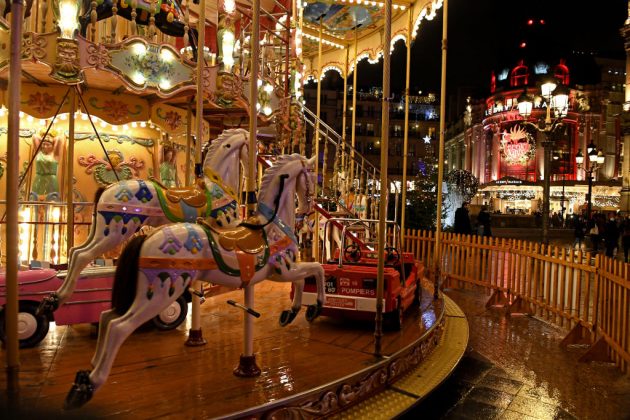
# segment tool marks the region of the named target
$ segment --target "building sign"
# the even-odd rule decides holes
[[[514,178],[502,178],[500,179],[495,181],[496,186],[497,185],[521,185],[523,184],[523,180]]]
[[[534,158],[536,151],[536,144],[534,138],[524,129],[518,125],[514,125],[509,131],[503,131],[500,143],[500,151],[502,159],[509,165],[527,165],[530,159]]]

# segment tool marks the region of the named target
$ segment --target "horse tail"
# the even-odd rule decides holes
[[[112,293],[112,308],[117,314],[122,315],[126,313],[135,299],[139,265],[139,257],[142,246],[147,236],[145,235],[138,235],[131,239],[122,252],[118,260],[115,275]]]

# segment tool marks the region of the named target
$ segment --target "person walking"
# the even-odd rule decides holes
[[[619,235],[619,229],[615,217],[611,216],[605,226],[604,233],[604,241],[606,250],[605,255],[609,257],[614,257],[614,250],[618,247]]]
[[[592,252],[596,255],[598,252],[600,236],[600,230],[598,224],[596,220],[596,216],[592,216],[594,217],[588,222],[588,233],[591,241],[592,247]]]
[[[482,206],[481,210],[477,218],[478,223],[481,228],[480,234],[483,236],[492,236],[491,229],[491,217],[488,211],[486,206]]]
[[[454,233],[459,234],[471,235],[472,229],[470,220],[468,207],[469,203],[467,202],[463,202],[461,207],[457,209],[455,213],[454,228]]]
[[[582,243],[584,239],[586,231],[586,226],[581,216],[575,216],[573,221],[574,231],[574,241],[572,247],[573,249],[577,245],[578,250],[582,248]]]

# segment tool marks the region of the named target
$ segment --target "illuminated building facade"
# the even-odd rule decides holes
[[[448,131],[445,155],[448,169],[466,169],[478,177],[481,187],[474,202],[489,206],[492,211],[517,214],[532,214],[542,209],[544,170],[543,135],[525,127],[517,108],[517,99],[525,92],[532,96],[540,91],[539,87],[545,79],[550,77],[570,89],[568,113],[562,121],[563,127],[553,139],[552,160],[550,167],[550,211],[569,215],[581,212],[587,205],[587,174],[576,163],[575,156],[580,151],[585,154],[588,145],[593,144],[605,157],[605,162],[593,175],[593,209],[601,211],[618,211],[622,161],[624,156],[621,118],[625,81],[625,60],[592,58],[598,72],[594,84],[573,84],[571,70],[563,59],[551,62],[520,60],[511,68],[491,73],[489,97],[482,101],[470,101],[461,121]],[[532,119],[544,119],[549,102],[539,95],[534,97]]]

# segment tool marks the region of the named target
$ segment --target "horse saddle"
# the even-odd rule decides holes
[[[197,217],[206,217],[210,207],[210,199],[208,194],[205,189],[203,180],[198,181],[197,184],[190,187],[178,188],[168,188],[152,177],[162,209],[169,220],[173,222],[181,222],[186,221],[191,222],[195,221]]]
[[[267,244],[263,234],[263,230],[254,230],[250,228],[242,226],[238,226],[234,228],[215,230],[219,235],[219,244],[228,251],[233,251],[237,249],[248,254],[258,254],[264,251]]]
[[[202,186],[197,184],[193,186],[178,188],[169,188],[164,190],[166,199],[174,204],[178,204],[181,201],[192,207],[198,208],[207,205],[207,199],[205,191]]]

